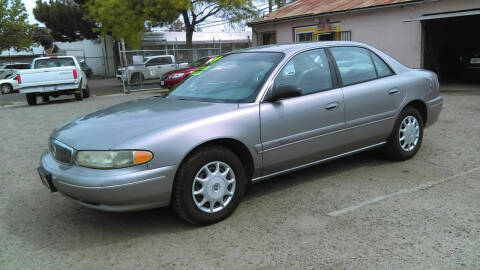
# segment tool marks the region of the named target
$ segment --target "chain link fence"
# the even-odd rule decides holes
[[[198,59],[209,56],[219,55],[224,52],[221,47],[194,48],[190,49],[180,48],[174,45],[169,45],[163,49],[147,50],[119,50],[120,66],[116,72],[117,79],[121,81],[125,93],[148,90],[167,90],[160,85],[160,80],[163,74],[177,69],[189,67],[189,64]]]

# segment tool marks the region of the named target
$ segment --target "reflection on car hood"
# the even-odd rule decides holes
[[[187,122],[216,115],[238,109],[237,104],[221,103],[211,103],[181,100],[170,98],[151,97],[153,98],[142,99],[119,104],[81,117],[63,125],[54,130],[51,136],[52,137],[78,150],[105,150],[110,149],[116,145],[134,137],[155,130],[161,131],[161,130],[180,125]]]

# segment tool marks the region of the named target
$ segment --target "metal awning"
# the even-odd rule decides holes
[[[420,17],[416,18],[407,18],[403,20],[404,22],[421,21],[426,20],[437,19],[455,17],[467,16],[476,15],[480,15],[480,9],[476,10],[471,10],[465,11],[451,12],[439,13],[428,15],[424,15]]]

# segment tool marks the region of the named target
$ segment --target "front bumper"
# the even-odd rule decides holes
[[[53,185],[59,192],[75,202],[88,207],[100,210],[121,212],[119,211],[129,211],[153,208],[167,206],[170,202],[171,193],[176,166],[170,166],[153,169],[149,169],[146,165],[142,165],[123,169],[103,170],[86,168],[73,165],[68,165],[62,164],[56,161],[48,150],[43,153],[41,160],[41,167],[46,171],[51,174],[51,180]]]
[[[438,96],[438,97],[427,102],[427,121],[425,125],[425,127],[431,126],[433,124],[438,120],[440,114],[443,107],[443,98],[442,96]]]

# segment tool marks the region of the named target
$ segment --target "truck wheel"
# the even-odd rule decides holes
[[[27,93],[26,96],[27,101],[28,105],[36,105],[37,103],[37,93]]]
[[[43,96],[42,94],[42,102],[44,103],[48,103],[49,101],[49,95],[48,94],[44,94]]]
[[[79,101],[83,100],[83,95],[81,90],[79,93],[75,93],[74,96],[75,94],[75,98],[78,102]]]
[[[130,81],[130,84],[139,83],[142,81],[144,81],[144,77],[143,74],[139,73],[136,73],[132,74]]]
[[[89,98],[90,94],[89,90],[89,86],[87,85],[85,89],[83,91],[83,97],[85,98]]]

